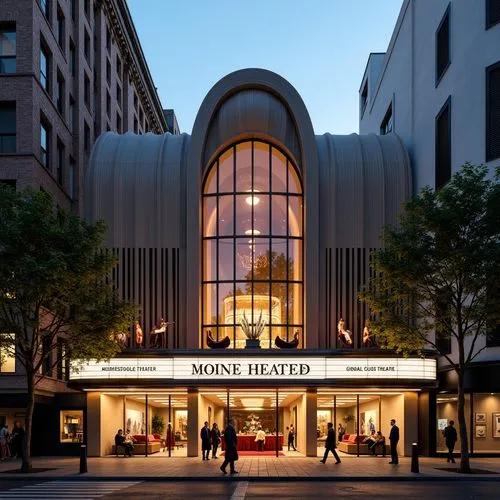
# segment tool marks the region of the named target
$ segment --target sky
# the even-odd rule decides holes
[[[310,114],[315,133],[347,134],[358,131],[358,93],[369,52],[386,52],[403,0],[147,0],[128,0],[128,4],[151,73],[164,108],[174,108],[182,132],[190,133],[201,103],[214,84],[227,74],[239,69],[251,67],[263,68],[276,72],[289,81],[301,95]]]

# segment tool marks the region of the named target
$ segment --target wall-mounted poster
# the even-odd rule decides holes
[[[484,412],[476,412],[475,415],[475,423],[478,424],[486,424],[486,413]]]
[[[443,419],[438,419],[438,430],[442,431],[446,428],[448,421],[449,420],[445,418]]]
[[[486,425],[481,425],[476,425],[475,428],[475,437],[478,438],[486,438],[487,434],[487,429]]]
[[[126,410],[126,429],[129,430],[132,435],[139,434],[145,434],[145,423],[144,412],[128,408]]]
[[[492,414],[493,420],[493,437],[496,438],[500,438],[500,412],[496,412]]]

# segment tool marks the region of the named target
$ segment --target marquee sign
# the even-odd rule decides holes
[[[347,357],[343,358],[313,357],[241,357],[185,357],[139,358],[116,358],[102,362],[89,362],[81,366],[75,365],[71,366],[70,380],[152,379],[213,381],[218,379],[247,380],[253,381],[274,379],[287,380],[320,381],[334,379],[362,379],[366,380],[377,379],[403,379],[436,380],[436,359],[411,358]]]

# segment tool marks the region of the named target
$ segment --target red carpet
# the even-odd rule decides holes
[[[253,451],[249,450],[251,451],[238,451],[238,455],[241,456],[276,456],[276,452],[274,451],[263,451],[261,452],[257,451]],[[282,451],[278,452],[278,456],[285,456],[285,455]],[[223,452],[219,455],[224,456],[225,452]]]

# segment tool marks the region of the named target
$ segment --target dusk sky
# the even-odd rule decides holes
[[[403,0],[312,0],[308,1],[288,0],[186,0],[181,2],[170,0],[127,0],[154,81],[164,108],[174,108],[182,132],[190,133],[201,102],[212,86],[225,75],[239,69],[250,67],[260,67],[276,72],[289,81],[301,95],[310,114],[315,133],[321,134],[326,132],[344,134],[358,131],[358,91],[369,53],[386,51]]]

